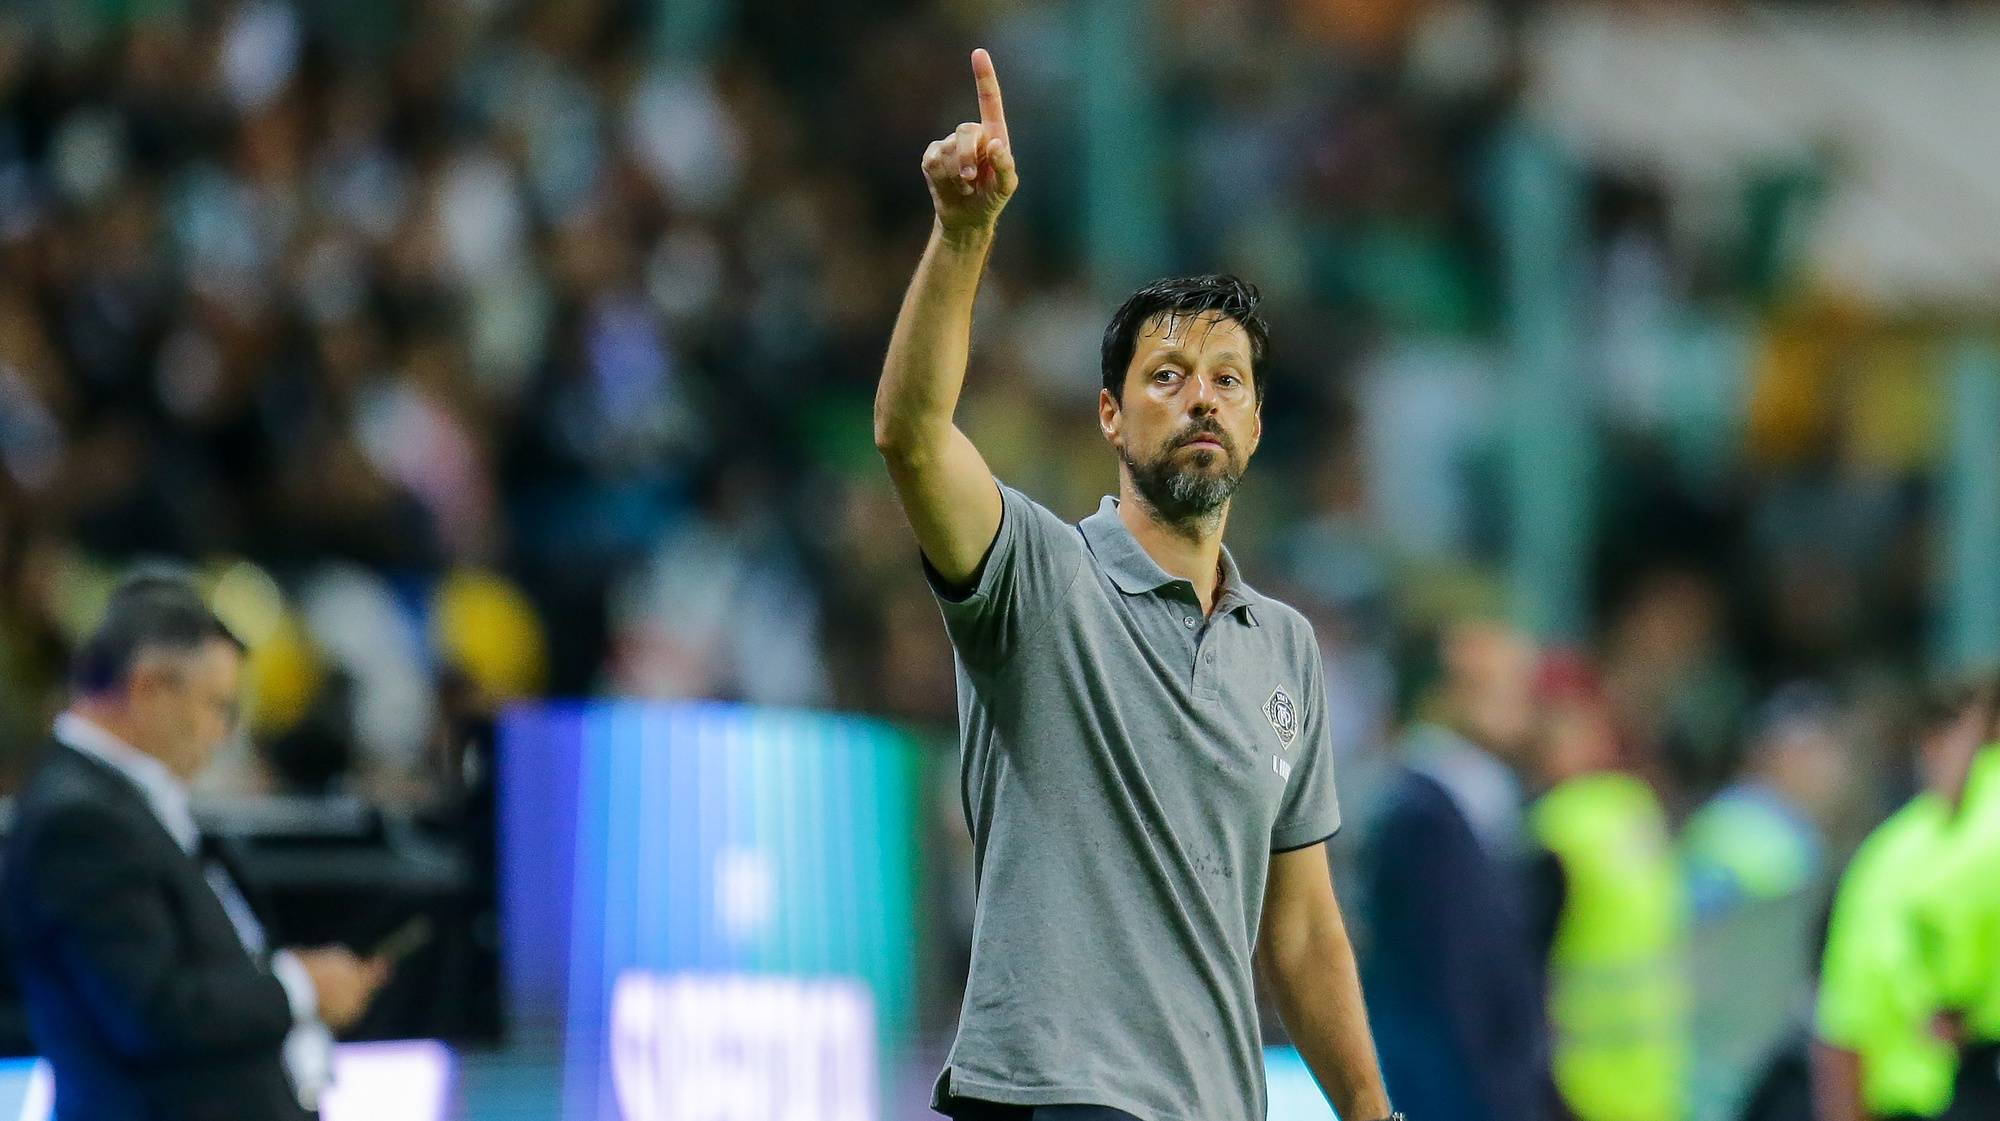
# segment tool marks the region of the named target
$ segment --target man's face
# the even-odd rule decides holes
[[[1922,777],[1927,791],[1953,801],[1962,794],[1974,759],[1989,734],[1988,704],[1984,696],[1962,706],[1951,721],[1929,729],[1920,743]]]
[[[234,645],[221,639],[209,639],[194,653],[145,657],[133,671],[130,684],[132,712],[140,739],[133,744],[158,758],[185,780],[191,780],[202,771],[236,724],[242,655]]]
[[[1195,521],[1221,509],[1235,490],[1261,437],[1261,415],[1253,380],[1251,340],[1238,321],[1214,315],[1158,315],[1147,322],[1135,341],[1134,355],[1125,373],[1122,398],[1100,391],[1101,430],[1132,474],[1136,489],[1167,522]]]
[[[1542,715],[1536,702],[1534,683],[1540,652],[1533,642],[1500,624],[1470,623],[1457,626],[1445,637],[1444,656],[1458,729],[1501,757],[1518,761],[1535,746],[1537,727]],[[1572,724],[1571,731],[1584,729],[1585,723]]]

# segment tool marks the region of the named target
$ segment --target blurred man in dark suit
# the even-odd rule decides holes
[[[1451,626],[1438,645],[1440,676],[1406,734],[1400,766],[1368,831],[1362,869],[1369,937],[1362,965],[1369,1010],[1390,1091],[1412,1117],[1457,1121],[1553,1121],[1565,1117],[1552,1077],[1542,965],[1535,955],[1526,908],[1528,844],[1523,813],[1524,793],[1516,767],[1528,745],[1534,722],[1533,687],[1538,654],[1531,642],[1495,624],[1469,623]]]
[[[331,1071],[331,1029],[353,1023],[386,977],[387,967],[337,948],[270,952],[263,928],[225,862],[205,843],[189,809],[187,785],[227,736],[235,719],[242,648],[189,583],[169,575],[130,580],[113,595],[104,620],[77,654],[72,705],[55,723],[54,741],[19,798],[0,900],[35,1042],[54,1070],[58,1121],[295,1121],[312,1116]]]

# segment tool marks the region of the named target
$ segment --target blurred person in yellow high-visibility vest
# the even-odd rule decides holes
[[[1981,690],[1985,698],[1976,751],[1953,763],[1962,793],[1956,800],[1948,840],[1932,860],[1903,874],[1915,872],[1914,935],[1940,1006],[1938,1030],[1959,1048],[1959,1058],[1950,1107],[1941,1115],[1953,1121],[2000,1119],[2000,733],[1995,720],[2000,701],[1994,685]]]
[[[1991,719],[1991,690],[1965,682],[1948,682],[1929,689],[1918,711],[1916,734],[1922,789],[1864,840],[1842,875],[1829,923],[1815,1014],[1814,1098],[1823,1121],[1941,1117],[1952,1104],[1958,1057],[1956,1034],[1940,1019],[1944,999],[1934,940],[1923,934],[1925,908],[1960,836],[1968,772]]]
[[[1551,656],[1542,673],[1542,726],[1537,760],[1546,791],[1529,810],[1530,831],[1546,853],[1538,879],[1549,970],[1549,996],[1556,1082],[1577,1121],[1679,1121],[1686,1116],[1690,1064],[1689,993],[1685,970],[1688,923],[1684,889],[1663,808],[1648,783],[1620,769],[1618,742],[1609,712],[1588,666],[1575,654]]]

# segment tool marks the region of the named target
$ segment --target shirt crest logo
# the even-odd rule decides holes
[[[1284,747],[1288,748],[1297,733],[1297,717],[1294,703],[1283,688],[1279,686],[1263,704],[1263,712],[1273,727]]]

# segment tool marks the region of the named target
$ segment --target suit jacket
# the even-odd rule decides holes
[[[1449,1118],[1453,1121],[1548,1121],[1564,1116],[1552,1077],[1542,974],[1527,927],[1521,878],[1483,844],[1450,794],[1432,776],[1404,768],[1395,781],[1363,857],[1371,936],[1363,973],[1371,1020],[1391,1098],[1413,1118]]]
[[[282,1065],[281,1052],[294,1019],[282,984],[247,952],[197,858],[189,856],[160,823],[134,783],[96,759],[55,743],[17,800],[14,832],[6,850],[0,903],[35,1042],[55,1072],[57,1121],[302,1121],[307,1118]]]

